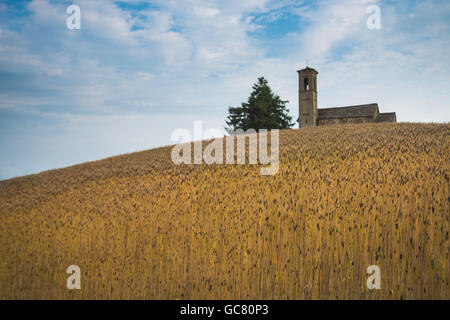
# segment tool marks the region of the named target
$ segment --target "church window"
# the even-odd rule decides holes
[[[304,78],[304,89],[307,91],[309,91],[309,85],[308,78]]]

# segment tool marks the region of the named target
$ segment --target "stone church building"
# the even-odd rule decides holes
[[[355,123],[382,122],[396,122],[396,116],[395,112],[389,113],[380,113],[377,103],[362,105],[317,109],[317,77],[318,73],[315,69],[307,67],[307,68],[297,71],[299,75],[299,118],[298,120],[300,128],[304,127],[336,124]]]

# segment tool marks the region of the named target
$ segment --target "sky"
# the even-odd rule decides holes
[[[0,0],[0,180],[175,143],[171,138],[172,132],[180,127],[193,131],[193,121],[203,121],[204,129],[215,128],[223,131],[228,108],[246,101],[257,78],[264,75],[275,93],[289,102],[287,106],[293,119],[298,119],[298,80],[296,71],[308,65],[318,71],[318,108],[378,102],[381,112],[396,112],[398,122],[450,122],[450,0],[319,0],[315,1],[271,0],[164,0],[146,1],[134,0],[114,1],[102,0],[52,1],[46,0],[18,1]],[[69,29],[66,24],[72,13],[65,12],[71,4],[80,7],[80,29]],[[368,28],[367,20],[373,18],[373,11],[366,11],[372,5],[380,7],[380,28]]]

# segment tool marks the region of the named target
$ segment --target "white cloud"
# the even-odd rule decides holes
[[[197,16],[201,18],[207,18],[215,16],[220,13],[220,10],[212,8],[196,7],[194,7],[194,11]]]

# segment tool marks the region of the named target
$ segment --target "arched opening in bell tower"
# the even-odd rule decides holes
[[[307,77],[305,77],[304,80],[304,89],[305,91],[309,91],[309,82]]]

